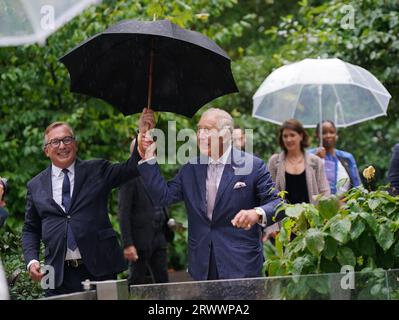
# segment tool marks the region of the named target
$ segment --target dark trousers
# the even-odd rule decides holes
[[[149,283],[168,283],[168,274],[167,267],[168,269],[167,248],[166,241],[164,240],[162,235],[162,237],[155,237],[160,239],[154,239],[152,248],[145,250],[138,250],[138,254],[139,258],[136,262],[129,262],[129,274],[128,281],[129,285],[135,285]],[[147,281],[147,273],[149,273],[151,281]]]
[[[96,281],[115,280],[118,276],[115,274],[98,277],[91,274],[87,269],[83,263],[77,267],[67,266],[65,263],[64,268],[64,275],[63,282],[61,286],[53,289],[46,290],[45,295],[47,297],[64,294],[67,294],[76,292],[83,291],[83,286],[81,282],[88,279],[92,281]]]

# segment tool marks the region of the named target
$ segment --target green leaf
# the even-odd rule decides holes
[[[338,221],[334,223],[330,226],[330,235],[335,239],[341,243],[344,244],[349,240],[349,234],[351,227],[351,222],[349,219],[345,218],[343,219]]]
[[[277,260],[274,260],[269,262],[267,266],[268,266],[267,271],[268,269],[268,275],[271,276],[281,276],[286,275],[286,269],[281,259]]]
[[[368,204],[369,208],[373,211],[380,205],[381,201],[381,199],[377,199],[379,198],[375,199],[370,199],[368,200]]]
[[[375,296],[379,294],[381,290],[382,287],[381,284],[376,284],[371,288],[370,292],[372,296]]]
[[[352,226],[350,234],[352,240],[356,240],[363,232],[365,229],[365,225],[360,219],[356,219]]]
[[[337,198],[338,197],[333,196],[333,197],[326,198],[322,198],[319,200],[318,207],[319,212],[322,217],[323,218],[328,220],[332,218],[333,216],[337,214],[339,207],[339,202]]]
[[[356,245],[361,255],[372,257],[374,257],[376,253],[376,241],[374,241],[374,237],[370,236],[367,232],[363,232],[356,242]]]
[[[323,253],[326,259],[331,260],[336,256],[337,252],[337,244],[336,240],[331,237],[327,236],[329,237],[326,237],[325,245],[325,249]]]
[[[367,223],[371,229],[375,232],[379,231],[378,230],[378,223],[374,216],[366,212],[361,212],[360,215]]]
[[[345,265],[349,265],[355,267],[356,263],[356,258],[352,250],[348,247],[340,247],[339,249],[338,247],[337,258],[338,262],[343,266]]]
[[[307,247],[311,253],[315,256],[319,256],[322,251],[323,251],[325,243],[324,238],[324,234],[320,230],[314,229],[309,229],[306,233],[305,238],[305,242]]]
[[[397,242],[394,247],[393,252],[394,257],[395,257],[399,258],[399,242]]]
[[[298,275],[302,274],[303,269],[307,266],[311,266],[312,264],[312,262],[306,254],[305,256],[299,257],[295,259],[292,265],[292,269],[291,271],[293,275]]]
[[[384,225],[380,225],[378,231],[375,235],[376,239],[378,243],[385,252],[393,245],[394,241],[394,235],[390,228],[389,228],[387,224],[382,224]]]
[[[304,209],[301,205],[302,204],[297,204],[295,205],[286,207],[285,214],[289,217],[296,218],[297,220],[302,213],[303,213]]]
[[[329,293],[329,286],[330,280],[328,275],[310,275],[308,279],[308,284],[309,286],[320,294],[325,295]]]

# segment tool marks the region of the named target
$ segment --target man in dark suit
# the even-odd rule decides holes
[[[44,275],[40,269],[39,257],[40,239],[44,244],[45,250],[44,257],[46,265],[53,267],[55,288],[46,291],[47,295],[64,294],[82,290],[81,282],[87,279],[100,281],[115,278],[116,274],[126,269],[125,263],[119,243],[108,216],[108,198],[112,188],[118,187],[132,178],[138,175],[136,165],[137,161],[131,157],[126,163],[114,164],[104,160],[83,161],[76,158],[78,148],[73,131],[67,123],[57,122],[50,125],[46,130],[44,136],[44,152],[51,161],[51,166],[40,173],[28,183],[26,211],[22,239],[24,256],[30,276],[34,281],[40,281]],[[140,130],[148,124],[152,125],[152,118],[147,121],[147,116],[144,111],[139,122]]]
[[[149,195],[148,195],[141,177],[137,177],[122,186],[119,192],[119,220],[124,250],[124,256],[129,262],[129,285],[136,285],[146,283],[146,275],[149,271],[152,282],[159,283],[163,283],[168,282],[168,274],[167,243],[173,239],[173,233],[168,226],[168,214],[165,207],[157,206],[153,205]]]
[[[390,193],[394,195],[398,195],[399,193],[399,144],[396,144],[393,149],[393,152],[392,157],[390,163],[388,174],[388,179],[391,184],[391,188]]]
[[[201,155],[183,166],[175,177],[167,183],[162,177],[154,155],[156,144],[151,142],[148,137],[142,136],[144,149],[140,154],[142,159],[139,163],[138,169],[155,204],[164,206],[181,201],[185,201],[188,217],[188,271],[195,280],[203,280],[256,277],[260,276],[264,260],[261,236],[261,226],[272,224],[272,219],[276,208],[281,202],[266,166],[261,159],[232,147],[233,118],[224,110],[212,108],[203,113],[197,127],[197,141]]]

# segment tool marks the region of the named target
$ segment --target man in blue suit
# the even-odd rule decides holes
[[[185,164],[171,181],[166,182],[162,177],[155,158],[155,143],[142,136],[143,144],[145,152],[140,152],[141,159],[138,169],[155,204],[165,206],[181,201],[185,202],[188,218],[188,271],[195,280],[204,280],[260,277],[264,260],[261,235],[262,227],[273,223],[272,219],[276,208],[282,201],[278,196],[270,175],[264,163],[261,159],[232,147],[231,133],[234,127],[232,117],[224,110],[212,108],[204,112],[198,124],[197,141],[201,155]]]
[[[87,279],[100,281],[114,279],[118,273],[127,268],[123,256],[122,251],[108,216],[108,198],[112,188],[118,187],[132,178],[138,176],[137,167],[137,160],[132,157],[125,163],[113,164],[105,160],[82,161],[76,158],[78,148],[72,128],[65,122],[55,122],[46,129],[44,136],[44,152],[51,161],[51,165],[31,180],[28,184],[26,211],[22,239],[24,256],[30,276],[34,281],[40,281],[44,275],[40,269],[39,257],[40,239],[44,244],[45,250],[44,254],[45,264],[54,268],[55,287],[45,292],[49,295],[64,294],[82,290],[81,282]],[[140,130],[145,125],[151,124],[152,120],[146,121],[147,116],[144,112],[140,120]]]

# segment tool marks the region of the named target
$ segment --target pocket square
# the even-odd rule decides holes
[[[233,190],[234,189],[238,189],[241,188],[246,187],[246,186],[245,182],[237,182],[234,186]]]

